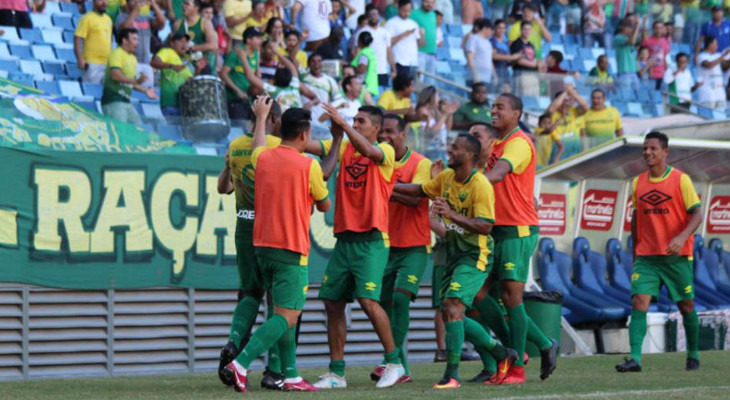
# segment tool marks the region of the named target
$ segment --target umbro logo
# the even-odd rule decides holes
[[[692,292],[692,285],[689,285],[684,288],[684,292],[687,294],[691,294]]]
[[[657,206],[667,201],[672,199],[672,197],[660,191],[656,190],[651,191],[646,193],[639,198],[640,200],[653,206]]]
[[[346,167],[345,168],[347,172],[353,179],[357,179],[361,176],[367,172],[368,166],[367,164],[366,164],[355,163],[351,165]]]
[[[451,282],[450,285],[450,289],[453,291],[459,291],[461,287],[461,284],[457,282]]]
[[[377,287],[377,284],[373,282],[369,282],[365,283],[365,289],[369,291],[375,291]]]
[[[515,264],[511,263],[507,263],[504,265],[505,269],[505,270],[509,271],[514,270]]]
[[[419,279],[418,278],[417,276],[413,275],[408,275],[408,279],[409,283],[413,284],[417,284]]]

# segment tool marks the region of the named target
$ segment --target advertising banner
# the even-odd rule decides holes
[[[613,223],[614,217],[616,212],[617,196],[617,191],[591,189],[586,192],[583,200],[581,216],[581,229],[601,231],[609,231]]]
[[[540,193],[538,213],[539,219],[539,235],[560,236],[564,234],[566,229],[566,195],[562,194]]]
[[[730,234],[730,196],[717,195],[712,197],[709,205],[707,221],[707,232],[711,234]]]

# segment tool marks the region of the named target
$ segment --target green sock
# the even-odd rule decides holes
[[[300,376],[296,366],[296,327],[290,327],[278,341],[278,345],[280,360],[280,369],[283,373],[285,378],[295,378]]]
[[[464,321],[465,331],[465,339],[475,345],[475,348],[480,348],[489,352],[495,359],[501,360],[505,358],[507,354],[506,349],[502,346],[478,323],[472,319],[467,317]]]
[[[267,367],[270,371],[278,374],[282,373],[282,363],[280,353],[279,344],[279,340],[269,348],[268,353],[268,360]],[[272,303],[267,306],[267,320],[274,316],[274,307]]]
[[[405,375],[410,375],[410,370],[408,365],[406,353],[403,347],[399,347],[399,356],[400,360],[405,372]]]
[[[692,312],[686,314],[682,314],[683,321],[683,325],[685,329],[687,353],[688,358],[692,358],[699,359],[699,322],[697,313],[694,309]]]
[[[257,316],[260,303],[257,299],[251,296],[244,296],[237,304],[234,312],[229,335],[229,341],[233,341],[236,347],[240,349],[241,340],[246,335],[253,325]]]
[[[642,345],[647,329],[647,312],[639,310],[632,310],[631,314],[631,318],[629,326],[629,334],[631,353],[631,358],[641,365],[642,361]]]
[[[457,320],[459,321],[445,322],[445,336],[447,359],[447,364],[444,376],[445,379],[452,378],[459,379],[458,373],[463,343],[465,338],[465,329],[463,320]]]
[[[481,317],[476,321],[481,323],[484,328],[493,331],[502,343],[505,346],[509,347],[510,343],[510,333],[508,325],[504,315],[504,309],[499,302],[492,297],[487,295],[482,301],[475,305]]]
[[[329,364],[329,371],[341,377],[345,377],[345,367],[346,365],[344,360],[332,360]]]
[[[396,291],[393,296],[392,310],[392,316],[390,320],[393,337],[394,342],[397,348],[401,349],[399,352],[399,356],[400,360],[407,372],[409,372],[406,367],[407,363],[404,350],[402,351],[408,332],[410,323],[410,312],[409,312],[411,296],[405,293],[398,291]]]
[[[539,328],[529,316],[527,316],[527,331],[526,340],[527,340],[535,344],[540,350],[544,350],[548,349],[552,346],[552,342],[548,336]]]
[[[513,349],[517,351],[519,355],[519,359],[515,363],[516,366],[524,366],[524,354],[527,331],[527,315],[523,304],[522,303],[517,306],[507,310],[508,318],[509,318],[508,325],[510,330],[511,344]]]
[[[399,348],[396,348],[392,351],[384,354],[384,357],[386,364],[400,364],[400,352]]]
[[[252,361],[258,357],[277,342],[289,328],[287,320],[282,316],[277,314],[268,320],[258,328],[248,343],[236,359],[241,366],[248,369]]]
[[[483,366],[483,370],[491,374],[495,374],[497,371],[497,363],[495,359],[490,352],[490,351],[485,348],[475,346],[475,349],[480,356]]]

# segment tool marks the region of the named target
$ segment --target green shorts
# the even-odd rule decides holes
[[[633,271],[631,278],[632,281],[631,294],[643,294],[658,297],[660,293],[660,289],[661,283],[665,285],[672,301],[677,302],[684,300],[694,300],[693,272],[693,262],[686,256],[638,256],[634,264]]]
[[[261,279],[257,265],[257,260],[254,249],[253,242],[253,231],[252,224],[239,218],[237,222],[235,237],[236,254],[236,258],[241,285],[241,289],[244,293],[253,295],[261,298],[264,292],[261,287]]]
[[[322,285],[319,292],[319,298],[336,301],[352,301],[358,298],[366,298],[379,301],[381,295],[383,275],[389,258],[389,248],[384,240],[353,241],[338,239],[324,274]]]
[[[532,234],[528,236],[519,238],[495,239],[494,256],[494,270],[496,274],[496,279],[500,281],[511,280],[526,283],[528,277],[531,259],[537,246],[538,234]]]
[[[259,271],[263,289],[270,292],[274,306],[294,310],[302,310],[305,302],[308,289],[308,269],[306,262],[302,265],[302,255],[287,250],[259,247],[255,251],[257,258]]]
[[[441,293],[441,288],[445,273],[446,266],[440,265],[434,265],[432,273],[432,308],[440,308],[442,304]]]
[[[385,270],[382,283],[382,291],[380,301],[384,303],[392,301],[393,294],[396,289],[401,289],[413,294],[412,299],[413,301],[418,293],[422,276],[428,263],[429,254],[427,246],[417,246],[419,247],[401,248],[390,248],[388,263]]]
[[[481,271],[473,266],[460,263],[453,265],[440,268],[444,271],[440,286],[440,301],[443,306],[443,298],[457,298],[468,308],[472,307],[473,300],[482,287],[488,276],[488,271]]]

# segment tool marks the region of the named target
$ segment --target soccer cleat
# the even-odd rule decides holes
[[[331,372],[329,372],[319,377],[321,379],[313,385],[315,388],[322,389],[342,388],[346,388],[347,384],[345,378]]]
[[[512,365],[507,376],[501,383],[502,385],[521,384],[525,384],[526,380],[524,372],[524,366],[518,366]]]
[[[476,383],[482,383],[492,379],[495,375],[495,374],[489,372],[484,370],[481,371],[481,372],[472,378],[467,381],[467,382]]]
[[[404,375],[399,378],[397,383],[408,383],[413,381],[413,379],[412,375]]]
[[[270,371],[267,366],[264,373],[261,383],[261,387],[265,389],[282,391],[284,387],[284,378],[282,374]]]
[[[615,368],[618,372],[640,372],[642,369],[641,365],[633,359],[624,358],[624,362],[616,365]]]
[[[544,380],[548,378],[556,368],[557,364],[557,359],[559,352],[559,345],[555,339],[550,339],[553,345],[548,349],[540,351],[541,357],[541,368],[540,379]],[[527,358],[527,354],[525,352],[525,359]]]
[[[238,350],[235,345],[233,341],[229,341],[221,351],[220,356],[220,360],[218,370],[218,376],[222,383],[228,386],[232,386],[234,382],[233,374],[225,367],[235,359],[238,354]]]
[[[688,358],[687,357],[685,370],[688,371],[695,371],[699,369],[700,365],[700,360],[695,358]]]
[[[234,378],[233,385],[234,389],[238,392],[246,392],[248,383],[247,378],[246,371],[244,368],[241,372],[236,366],[236,362],[232,360],[232,362],[228,364],[225,368],[230,371],[230,372]]]
[[[401,364],[394,364],[388,363],[385,367],[380,378],[376,384],[376,388],[385,388],[390,387],[394,385],[398,382],[401,377],[405,375],[405,370]]]
[[[378,365],[370,375],[371,380],[377,382],[380,378],[382,376],[383,372],[385,369],[385,365]]]
[[[283,391],[304,392],[318,392],[320,389],[311,384],[307,381],[302,378],[299,382],[293,383],[283,381]]]
[[[502,384],[514,367],[514,363],[516,362],[519,357],[518,352],[512,349],[507,349],[507,355],[504,359],[499,361],[498,365],[497,374],[490,380],[485,382],[485,384],[493,385],[497,385]]]
[[[445,350],[437,350],[434,357],[434,362],[446,362],[447,359],[446,352]]]
[[[435,389],[455,389],[460,387],[460,385],[459,381],[454,378],[449,378],[447,379],[445,378],[433,385],[434,390]]]
[[[529,362],[530,358],[528,354],[525,352],[523,355],[523,362],[524,366],[527,366]]]

